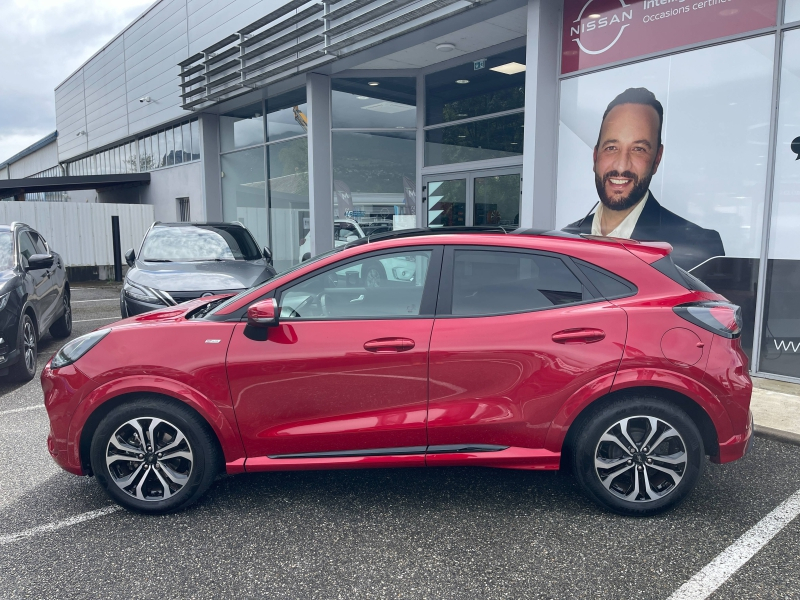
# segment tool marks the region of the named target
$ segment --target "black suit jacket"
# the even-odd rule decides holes
[[[726,255],[719,233],[715,230],[705,229],[675,214],[661,206],[651,192],[632,234],[632,239],[640,241],[665,241],[673,246],[672,260],[685,271],[691,269],[712,257]],[[580,221],[570,224],[562,230],[566,232],[578,234],[591,234],[594,212]]]

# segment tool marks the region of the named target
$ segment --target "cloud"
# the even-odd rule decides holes
[[[3,58],[0,62],[0,156],[0,163],[55,130],[54,89],[84,62],[121,31],[151,4],[153,0],[0,0],[0,37],[3,41]]]

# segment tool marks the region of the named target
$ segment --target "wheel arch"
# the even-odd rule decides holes
[[[569,426],[561,447],[561,468],[567,468],[575,439],[583,424],[604,407],[616,401],[635,398],[641,395],[658,398],[686,412],[698,428],[701,435],[706,453],[713,458],[719,454],[719,442],[717,430],[711,417],[705,409],[696,401],[687,395],[677,391],[662,387],[642,385],[629,387],[607,393],[588,404],[579,412]]]

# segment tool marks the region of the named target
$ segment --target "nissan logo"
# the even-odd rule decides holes
[[[201,295],[201,298],[213,296],[214,294],[210,292],[206,292]]]

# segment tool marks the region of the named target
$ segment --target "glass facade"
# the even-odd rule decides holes
[[[70,162],[67,167],[69,176],[110,175],[152,171],[156,169],[200,160],[199,122],[196,118],[122,144],[92,154]]]
[[[795,22],[800,21],[800,0],[786,0],[785,13],[785,17],[784,19],[786,23],[791,23]]]
[[[332,80],[332,154],[335,231],[352,230],[357,238],[377,232],[416,226],[416,80],[412,78],[345,78]],[[336,239],[335,243],[340,246],[346,240]]]
[[[226,221],[240,221],[252,232],[259,244],[271,248],[275,268],[279,271],[286,269],[299,262],[305,246],[308,232],[310,228],[307,130],[308,122],[304,88],[220,116],[223,216]]]
[[[634,157],[624,164],[638,185],[629,193],[632,202],[645,202],[630,238],[668,240],[674,247],[673,258],[676,263],[743,308],[745,323],[742,341],[747,353],[752,352],[764,200],[768,169],[769,126],[775,37],[768,35],[651,60],[562,81],[559,133],[557,227],[587,233],[594,232],[594,205],[601,199],[604,212],[618,210],[606,190],[607,178],[623,168],[620,157],[638,156],[636,142],[646,140],[653,153],[639,164]],[[654,107],[638,103],[652,100],[658,102],[665,112],[661,127]],[[623,102],[604,118],[605,110],[624,91]],[[659,128],[664,153],[656,152]],[[635,132],[636,141],[626,142],[627,132]]]

